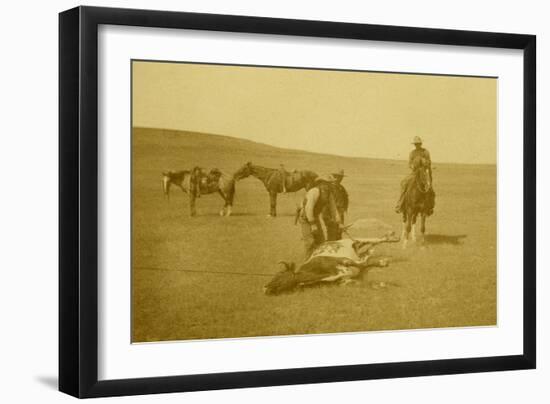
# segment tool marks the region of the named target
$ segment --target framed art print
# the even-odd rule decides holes
[[[79,398],[535,368],[535,36],[525,35],[187,13],[82,7],[60,13],[60,390]]]

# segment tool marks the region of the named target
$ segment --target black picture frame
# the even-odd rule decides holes
[[[142,10],[87,7],[76,7],[59,15],[59,268],[59,390],[79,398],[299,384],[510,370],[536,368],[536,190],[536,37],[532,35],[481,32],[270,18]],[[325,367],[303,368],[228,373],[204,374],[98,381],[98,31],[100,24],[266,34],[381,41],[519,49],[523,51],[523,114],[524,170],[523,207],[523,351],[522,355]]]

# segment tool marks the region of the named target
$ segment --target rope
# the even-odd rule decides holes
[[[259,273],[254,273],[232,272],[224,272],[201,270],[179,269],[173,269],[158,267],[132,267],[136,270],[164,271],[171,272],[182,272],[197,273],[206,274],[229,275],[252,276],[260,276],[271,277],[275,274]]]

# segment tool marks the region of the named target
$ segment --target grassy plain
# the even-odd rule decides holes
[[[132,220],[132,340],[136,342],[402,329],[494,325],[497,320],[496,295],[496,166],[434,164],[434,187],[437,193],[435,214],[427,220],[427,235],[425,249],[412,244],[405,250],[395,244],[377,247],[377,252],[393,259],[389,267],[371,272],[358,284],[341,287],[321,287],[276,297],[265,296],[261,288],[280,267],[276,263],[281,260],[301,261],[303,255],[299,228],[293,225],[294,210],[304,194],[279,195],[278,218],[268,220],[269,200],[262,183],[251,177],[237,183],[233,217],[219,217],[218,212],[224,203],[218,194],[204,195],[197,201],[198,217],[189,217],[187,195],[173,187],[171,201],[164,200],[161,190],[161,171],[189,169],[196,165],[209,169],[215,167],[231,174],[246,162],[277,168],[283,162],[288,169],[311,169],[321,174],[344,168],[347,176],[344,180],[351,202],[347,223],[362,218],[373,225],[354,230],[354,236],[380,236],[390,227],[400,232],[400,216],[393,212],[400,181],[407,172],[406,162],[333,156],[277,148],[244,140],[221,136],[163,130],[133,128]],[[212,274],[208,272],[239,272],[251,275]],[[384,281],[387,287],[376,288]]]

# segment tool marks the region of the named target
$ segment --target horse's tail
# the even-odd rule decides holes
[[[223,175],[225,176],[220,177],[218,181],[218,188],[222,193],[226,202],[226,205],[232,206],[233,204],[235,194],[236,190],[236,184],[237,180],[236,180],[231,176],[227,176]]]

